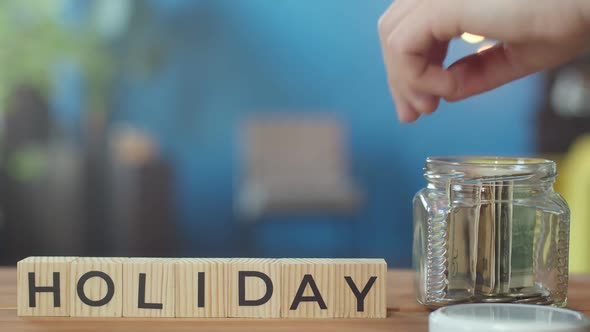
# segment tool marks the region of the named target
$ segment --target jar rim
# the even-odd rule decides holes
[[[504,167],[530,165],[530,166],[541,165],[545,165],[550,166],[556,164],[552,161],[547,159],[530,157],[491,156],[487,156],[467,155],[463,156],[459,155],[453,155],[449,156],[428,157],[425,162],[428,164],[455,165],[453,166],[467,165],[483,167]]]
[[[533,181],[548,182],[553,182],[557,174],[555,162],[547,159],[527,157],[489,156],[483,156],[468,155],[464,156],[451,156],[429,157],[426,159],[425,176],[429,181],[438,181],[448,179],[452,179],[459,182],[471,182],[516,181],[520,183]]]

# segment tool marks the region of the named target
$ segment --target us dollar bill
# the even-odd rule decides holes
[[[493,294],[496,286],[496,255],[497,249],[496,232],[497,228],[496,223],[496,210],[493,202],[495,197],[496,189],[494,185],[484,184],[481,188],[481,193],[479,211],[477,215],[477,249],[476,272],[476,281],[475,292],[487,294]]]
[[[512,237],[513,215],[513,188],[512,181],[496,182],[496,197],[495,201],[496,211],[496,224],[497,228],[496,233],[496,281],[495,294],[505,294],[510,292],[510,283],[512,263]]]
[[[535,228],[539,217],[536,208],[521,205],[514,206],[513,213],[512,250],[512,266],[510,286],[512,290],[524,288],[529,288],[534,286],[534,248]]]

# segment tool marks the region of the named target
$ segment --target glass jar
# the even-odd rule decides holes
[[[552,187],[557,174],[555,163],[550,160],[527,158],[489,157],[439,157],[427,159],[424,175],[428,186],[418,192],[413,200],[414,224],[413,261],[416,272],[416,292],[418,301],[431,308],[466,302],[497,303],[526,303],[561,307],[566,305],[568,280],[569,220],[569,209],[566,202]]]

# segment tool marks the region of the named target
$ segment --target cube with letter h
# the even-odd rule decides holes
[[[18,316],[70,316],[70,291],[69,287],[70,269],[70,263],[76,259],[75,257],[29,257],[18,262],[17,267],[17,281],[18,285],[17,306],[17,312]]]

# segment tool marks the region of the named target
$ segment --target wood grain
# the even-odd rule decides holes
[[[160,258],[129,258],[123,266],[124,297],[123,298],[123,317],[175,317],[175,263],[176,259]],[[143,297],[144,303],[148,303],[151,305],[161,305],[161,308],[139,308],[140,285],[141,277],[145,278],[145,296]]]
[[[69,279],[69,262],[73,261],[76,257],[29,257],[18,262],[17,267],[17,276],[20,289],[18,293],[18,312],[19,316],[70,316],[69,304],[70,300]],[[32,289],[29,289],[29,275],[34,276],[34,287],[59,287],[59,303],[54,302],[56,297],[53,292],[35,292],[34,303],[29,299],[29,295]],[[56,279],[60,280],[58,284],[54,283]]]
[[[342,318],[385,318],[387,313],[386,292],[387,265],[384,259],[333,259],[332,261],[335,266],[335,278],[336,284],[335,305],[335,317]],[[364,299],[361,302],[360,310],[357,298],[351,289],[349,282],[353,282],[356,289],[360,294],[367,286],[367,292]],[[351,281],[346,281],[347,277]]]
[[[93,257],[81,257],[70,264],[70,316],[89,317],[121,317],[123,306],[123,263],[127,260],[123,258]],[[77,291],[79,280],[83,276],[94,271],[105,273],[113,284],[112,294],[110,300],[105,305],[97,306],[91,306],[84,303],[81,299]],[[83,295],[94,302],[109,296],[107,282],[99,277],[92,277],[83,282]]]
[[[335,266],[330,259],[319,259],[295,258],[293,259],[281,259],[282,271],[282,293],[281,316],[288,318],[334,318],[336,302],[335,296],[336,292],[335,271]],[[303,295],[307,297],[315,297],[318,301],[294,302],[300,287],[305,287]],[[317,292],[314,293],[311,282],[317,288]],[[308,278],[304,283],[304,276],[311,276],[312,279]],[[324,309],[321,305],[325,305]]]
[[[281,286],[280,273],[281,273],[279,260],[275,259],[253,258],[238,258],[230,260],[226,268],[227,269],[228,293],[228,317],[269,318],[279,318],[281,315],[280,305],[281,307]],[[272,282],[273,290],[271,298],[265,304],[254,306],[239,305],[239,273],[244,271],[261,272],[267,275]],[[247,277],[245,280],[245,300],[257,300],[262,298],[267,292],[267,286],[259,277]]]
[[[154,332],[158,331],[167,332],[187,332],[204,331],[235,332],[239,331],[250,332],[291,332],[314,331],[339,332],[427,332],[427,316],[422,313],[394,313],[387,319],[332,319],[326,320],[318,319],[314,320],[296,319],[257,319],[235,318],[104,318],[49,317],[21,318],[16,317],[16,310],[0,310],[0,330],[5,331],[36,332],[76,332],[80,331],[89,332]]]
[[[226,317],[226,300],[227,296],[226,291],[226,276],[225,265],[230,259],[219,258],[215,259],[203,258],[181,258],[176,260],[176,317],[210,317],[215,318]],[[199,290],[198,283],[199,273],[202,273],[203,279],[203,294],[199,294]],[[202,305],[200,308],[198,302],[199,296],[202,296]]]
[[[16,268],[12,267],[0,267],[0,309],[16,309],[17,299],[17,272]]]
[[[105,318],[47,317],[19,318],[16,314],[16,281],[17,273],[14,267],[0,268],[0,331],[10,331],[33,332],[37,331],[60,332],[89,331],[87,332],[120,331],[142,332],[163,331],[268,331],[294,332],[319,330],[339,332],[360,331],[389,332],[393,331],[426,332],[429,311],[416,302],[413,292],[413,283],[414,273],[409,270],[389,270],[387,278],[387,295],[388,311],[386,319],[346,319],[316,320],[286,319],[255,320],[235,318],[228,319],[206,318],[180,318],[176,319],[132,318],[117,319]],[[590,275],[574,275],[570,276],[570,286],[568,307],[590,316]]]

